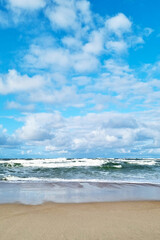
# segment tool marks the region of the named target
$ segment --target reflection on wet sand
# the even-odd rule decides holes
[[[45,182],[18,183],[14,183],[0,182],[0,203],[13,203],[18,202],[26,204],[40,204],[44,202],[74,203],[87,202],[126,201],[151,200],[160,200],[160,184],[134,183],[125,183],[103,182],[66,182],[60,181],[62,182],[43,183]]]

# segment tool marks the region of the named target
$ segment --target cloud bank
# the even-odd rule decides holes
[[[92,2],[85,0],[54,0],[50,1],[40,0],[9,0],[2,3],[3,7],[0,13],[0,22],[1,30],[8,31],[12,29],[18,35],[17,42],[20,47],[13,51],[12,60],[8,59],[8,70],[0,72],[0,93],[2,100],[2,117],[3,121],[0,134],[0,144],[2,155],[6,154],[4,149],[14,149],[9,153],[18,156],[32,153],[35,156],[57,156],[61,154],[67,156],[102,156],[146,156],[159,154],[159,113],[160,87],[159,60],[151,63],[132,64],[129,57],[144,48],[153,30],[147,26],[143,27],[134,23],[134,19],[121,11],[109,16],[107,13],[103,16],[93,11]],[[9,113],[17,124],[8,132],[5,120]]]

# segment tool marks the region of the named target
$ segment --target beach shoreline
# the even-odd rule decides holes
[[[105,240],[120,240],[128,239],[137,240],[141,239],[150,240],[159,240],[160,232],[159,224],[160,220],[160,201],[129,201],[125,202],[106,202],[96,203],[98,202],[90,203],[58,203],[48,202],[38,205],[25,205],[16,203],[10,204],[0,204],[0,235],[2,240],[40,240],[42,239],[47,240],[51,239],[58,240],[66,239],[67,240],[98,240],[96,239]]]

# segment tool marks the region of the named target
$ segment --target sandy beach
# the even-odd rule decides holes
[[[52,239],[57,240],[90,240],[88,239],[97,240],[130,240],[128,239],[137,240],[141,239],[148,240],[160,240],[160,201],[144,201],[142,202],[121,202],[91,203],[69,204],[49,203],[45,203],[41,205],[4,204],[0,204],[0,240],[48,240]]]

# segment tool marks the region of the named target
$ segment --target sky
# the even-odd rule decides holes
[[[160,157],[160,16],[159,12],[160,6],[159,0],[91,0],[0,0],[0,158],[23,158],[92,157]]]

